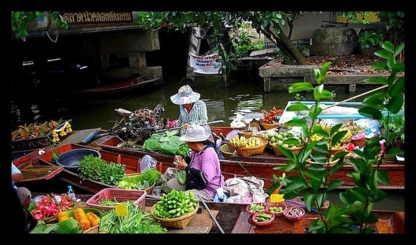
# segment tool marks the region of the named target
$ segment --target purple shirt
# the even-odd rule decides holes
[[[221,173],[220,164],[217,153],[213,147],[207,147],[201,153],[191,152],[190,156],[191,160],[191,167],[195,169],[201,170],[205,173],[208,183],[204,189],[211,197],[215,197],[215,190],[220,187],[224,185],[224,179]]]

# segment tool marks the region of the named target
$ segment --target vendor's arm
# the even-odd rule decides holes
[[[12,180],[14,181],[18,181],[23,179],[23,176],[19,169],[12,163]]]

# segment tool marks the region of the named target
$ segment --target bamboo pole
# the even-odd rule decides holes
[[[327,107],[322,109],[323,110],[339,105],[345,102],[347,102],[354,99],[361,97],[370,93],[374,92],[378,90],[384,89],[384,88],[388,87],[388,85],[384,85],[382,86],[360,94],[344,100],[333,104]]]

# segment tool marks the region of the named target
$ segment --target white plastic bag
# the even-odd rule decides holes
[[[157,160],[150,156],[151,155],[146,155],[141,159],[140,166],[140,172],[143,173],[147,170],[152,168],[154,169],[156,168]]]

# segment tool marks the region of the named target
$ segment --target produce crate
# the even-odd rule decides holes
[[[100,209],[110,210],[114,208],[114,206],[109,206],[99,205],[99,203],[106,199],[119,202],[131,201],[135,201],[134,204],[144,210],[145,208],[145,201],[146,191],[142,190],[126,190],[118,188],[105,188],[90,198],[86,203],[88,206]]]

